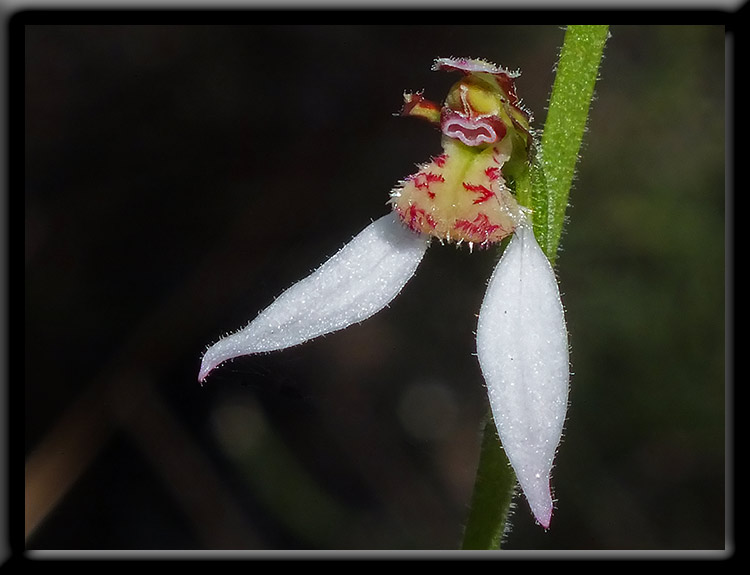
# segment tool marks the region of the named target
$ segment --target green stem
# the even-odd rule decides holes
[[[510,508],[516,485],[516,477],[501,445],[493,419],[489,417],[484,427],[480,458],[480,464],[476,478],[470,513],[465,529],[462,550],[496,550],[500,548],[510,512]]]
[[[566,30],[540,147],[527,177],[517,182],[516,193],[520,204],[532,207],[535,234],[540,245],[549,259],[554,264],[564,221],[568,198],[605,42],[609,35],[608,26],[588,26],[569,26]],[[484,434],[470,511],[464,534],[463,549],[500,549],[502,536],[506,531],[512,499],[516,489],[516,479],[499,441],[492,417],[484,426]]]
[[[605,43],[609,35],[608,26],[582,25],[567,27],[543,132],[540,151],[531,172],[532,202],[535,233],[540,245],[550,260],[554,264],[561,234],[571,186]]]

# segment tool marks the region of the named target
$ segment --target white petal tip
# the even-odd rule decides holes
[[[216,366],[210,362],[204,357],[199,371],[198,380],[202,385],[208,375]]]
[[[549,510],[542,513],[536,514],[535,513],[535,517],[537,521],[545,530],[549,529],[551,521],[552,511],[550,508]]]
[[[202,384],[210,373],[223,362],[236,356],[238,354],[227,354],[225,349],[223,353],[221,347],[225,347],[227,341],[227,337],[208,348],[202,359],[198,377],[198,381]]]
[[[533,515],[536,520],[544,529],[548,529],[550,525],[553,512],[553,503],[549,486],[549,481],[546,479],[537,480],[534,485],[524,487],[523,490]]]
[[[202,358],[198,378],[199,382],[203,383],[207,377],[213,370],[226,361],[245,355],[250,355],[261,351],[254,342],[252,332],[248,332],[248,327],[233,334],[227,335],[209,347],[205,352]]]

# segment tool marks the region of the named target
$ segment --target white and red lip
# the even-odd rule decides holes
[[[505,135],[508,129],[498,116],[490,115],[476,116],[468,115],[446,107],[442,110],[441,121],[441,130],[444,135],[456,139],[469,146],[477,146],[499,142]]]

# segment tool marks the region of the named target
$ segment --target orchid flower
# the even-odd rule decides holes
[[[364,321],[388,305],[414,274],[432,240],[485,248],[511,237],[489,283],[478,317],[477,353],[499,437],[534,516],[545,529],[549,526],[553,508],[550,481],[553,459],[560,440],[567,406],[569,368],[566,326],[554,271],[538,244],[526,208],[519,205],[514,194],[515,182],[528,173],[531,138],[529,113],[523,109],[515,92],[515,73],[480,59],[437,58],[432,69],[461,72],[462,77],[450,90],[442,106],[413,93],[405,93],[402,115],[420,117],[440,127],[443,153],[420,166],[417,172],[400,182],[391,193],[392,212],[375,220],[312,274],[288,289],[244,328],[209,347],[203,357],[199,375],[201,383],[222,362],[241,356],[284,349]]]

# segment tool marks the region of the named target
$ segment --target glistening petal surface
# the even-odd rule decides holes
[[[492,411],[501,441],[535,518],[545,528],[549,527],[553,506],[550,487],[550,476],[555,452],[560,440],[567,407],[569,375],[569,356],[567,332],[555,274],[548,260],[537,243],[530,225],[525,223],[519,227],[504,253],[491,278],[480,312],[477,333],[478,358],[487,384]]]
[[[209,348],[204,355],[198,379],[202,382],[210,371],[224,361],[240,356],[284,349],[349,326],[368,318],[382,309],[395,298],[414,273],[425,253],[429,240],[405,228],[394,214],[389,214],[372,223],[355,237],[336,254],[309,276],[288,289],[244,329],[224,338]]]

